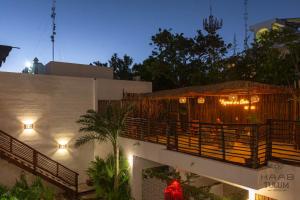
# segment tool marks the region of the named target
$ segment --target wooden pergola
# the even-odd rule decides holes
[[[191,121],[189,122],[197,121],[215,123],[219,122],[228,123],[263,123],[268,119],[294,120],[298,119],[299,113],[299,107],[296,98],[299,92],[297,89],[290,88],[247,81],[230,81],[211,85],[186,87],[177,89],[166,90],[138,95],[124,94],[124,100],[134,104],[136,109],[135,117],[149,118],[155,120],[170,120]]]

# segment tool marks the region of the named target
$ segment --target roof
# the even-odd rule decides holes
[[[113,79],[113,69],[109,67],[105,67],[95,66],[80,64],[63,62],[51,61],[45,65],[45,73],[49,75],[55,75],[66,76],[79,77],[94,78],[98,78]]]
[[[154,98],[171,98],[186,97],[209,96],[219,96],[232,94],[241,95],[265,94],[289,94],[293,93],[296,89],[285,87],[265,84],[256,82],[244,81],[230,81],[216,84],[200,86],[194,86],[175,89],[158,91],[156,92],[139,95],[139,97]]]
[[[8,56],[10,52],[13,47],[4,45],[0,45],[0,68],[3,62],[4,63],[6,61],[6,57]]]

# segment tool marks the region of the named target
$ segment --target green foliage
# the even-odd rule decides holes
[[[77,147],[85,144],[90,141],[95,140],[99,142],[104,142],[108,141],[115,145],[117,140],[118,135],[124,130],[125,120],[131,110],[131,106],[125,106],[123,107],[108,105],[104,111],[99,113],[93,110],[89,110],[83,115],[79,117],[81,118],[77,121],[81,126],[79,131],[87,134],[82,136],[77,139],[75,144]]]
[[[76,141],[75,146],[77,147],[87,143],[87,142],[95,140],[99,142],[105,142],[109,141],[112,146],[113,150],[114,166],[116,168],[114,171],[114,186],[115,194],[118,194],[119,184],[119,180],[118,176],[120,172],[119,169],[119,150],[118,137],[124,129],[125,125],[125,119],[132,109],[132,106],[116,106],[108,105],[103,112],[98,113],[92,110],[88,110],[86,114],[81,116],[77,123],[81,124],[80,132],[85,132],[86,135],[79,137]]]
[[[292,32],[285,30],[271,30],[273,31],[266,32],[262,34],[259,40],[254,41],[251,48],[240,54],[227,60],[230,62],[228,63],[234,63],[235,67],[233,67],[227,70],[226,73],[229,80],[240,79],[260,82],[272,84],[283,85],[287,85],[291,86],[295,83],[293,82],[298,79],[297,74],[299,75],[300,49],[300,45],[299,36]]]
[[[214,81],[220,81],[219,75],[223,70],[223,59],[230,46],[226,44],[218,34],[217,31],[204,35],[199,29],[194,37],[187,37],[182,33],[173,33],[172,30],[159,29],[159,32],[152,37],[152,42],[151,44],[154,48],[151,56],[144,61],[143,64],[135,65],[132,70],[137,74],[140,75],[143,80],[152,81],[154,90],[168,89],[200,84],[205,84]]]
[[[212,186],[220,184],[219,182],[206,186],[202,186],[198,187],[194,185],[193,184],[198,177],[199,179],[199,176],[195,174],[191,173],[185,173],[185,178],[182,177],[179,172],[175,170],[175,169],[168,166],[161,166],[159,167],[151,168],[143,170],[143,178],[145,179],[152,178],[156,178],[168,184],[172,181],[177,179],[180,183],[183,190],[184,199],[189,200],[204,200],[202,199],[211,200],[246,200],[247,198],[247,192],[245,193],[234,193],[226,197],[220,197],[209,192]]]
[[[114,71],[114,78],[117,79],[124,80],[128,80],[132,79],[131,74],[131,66],[133,63],[133,59],[129,56],[125,54],[123,57],[124,58],[119,58],[117,54],[115,52],[115,55],[114,53],[109,61],[110,68],[111,67],[112,67]]]
[[[132,74],[131,70],[133,62],[133,59],[129,56],[126,53],[121,59],[115,52],[111,57],[108,63],[103,63],[99,61],[95,61],[91,63],[90,64],[90,65],[104,67],[109,67],[113,69],[114,77],[115,79],[126,80],[131,80],[132,78]]]
[[[41,200],[39,199],[48,200],[53,200],[54,198],[54,192],[50,188],[46,187],[43,185],[41,180],[39,177],[34,180],[31,184],[29,184],[25,176],[26,175],[21,175],[19,180],[17,180],[14,186],[10,189],[8,189],[2,186],[0,190],[0,200]]]
[[[97,197],[102,199],[109,200],[128,200],[132,199],[130,195],[129,174],[129,166],[126,158],[121,152],[119,162],[120,169],[118,177],[119,179],[119,187],[116,193],[114,187],[115,166],[114,157],[113,155],[109,155],[105,160],[98,157],[93,161],[91,163],[88,169],[87,173],[91,180],[96,190]]]

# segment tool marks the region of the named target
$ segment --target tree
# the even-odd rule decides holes
[[[121,58],[117,55],[119,54],[114,53],[111,57],[109,61],[105,63],[103,63],[99,61],[95,61],[91,63],[90,64],[90,65],[104,67],[109,67],[113,69],[114,79],[125,80],[131,80],[132,78],[132,74],[131,70],[133,62],[133,61],[132,57],[131,57],[126,54]]]
[[[261,35],[259,39],[254,41],[251,48],[248,49],[244,52],[230,59],[235,66],[228,70],[228,75],[229,79],[240,79],[260,82],[272,84],[293,86],[297,79],[297,71],[299,67],[300,47],[299,40],[299,36],[296,34],[287,30],[272,30]]]
[[[123,107],[108,105],[103,112],[99,113],[93,110],[88,110],[86,114],[82,115],[77,122],[81,125],[80,132],[87,133],[83,136],[79,137],[76,141],[75,146],[78,147],[91,141],[98,141],[99,143],[106,142],[110,142],[113,148],[113,153],[115,161],[114,189],[117,193],[119,185],[119,145],[118,138],[124,129],[125,124],[125,120],[131,110],[131,106],[121,106]]]
[[[152,37],[152,42],[151,44],[154,48],[151,55],[142,64],[134,66],[133,70],[136,74],[140,75],[142,80],[152,81],[154,90],[168,89],[203,84],[213,83],[217,81],[221,81],[224,69],[224,59],[231,45],[224,42],[222,38],[218,34],[217,32],[222,26],[221,22],[214,26],[209,23],[216,23],[215,21],[211,21],[211,15],[210,20],[204,22],[204,29],[207,31],[205,36],[200,29],[193,38],[187,37],[182,33],[172,33],[172,29],[159,29],[159,32]]]
[[[108,67],[108,63],[103,63],[98,60],[99,61],[95,61],[89,64],[89,65],[101,67]]]
[[[112,66],[114,73],[114,78],[117,79],[124,80],[128,80],[132,79],[131,72],[131,66],[133,63],[133,59],[129,56],[126,54],[122,57],[124,58],[119,58],[117,54],[115,53],[114,53],[109,61],[109,64],[111,68]]]

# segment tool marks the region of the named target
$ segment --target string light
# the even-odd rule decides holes
[[[181,104],[185,104],[187,102],[187,98],[185,97],[180,97],[179,100],[180,105]]]
[[[205,102],[205,98],[203,97],[198,97],[197,99],[197,103],[200,104],[204,104]]]

